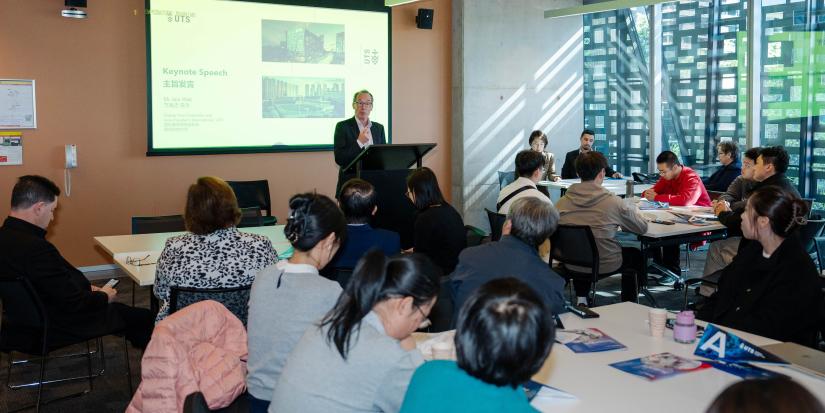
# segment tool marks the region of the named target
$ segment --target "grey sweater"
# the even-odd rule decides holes
[[[389,412],[399,411],[411,377],[417,367],[423,363],[423,357],[417,349],[406,351],[401,348],[399,341],[387,335],[379,318],[373,311],[362,320],[359,330],[353,332],[350,348],[345,361],[334,345],[326,340],[327,329],[312,327],[308,329],[289,357],[272,396],[269,412],[287,413],[296,412],[308,413]]]
[[[756,183],[755,181],[747,179],[740,175],[733,181],[724,194],[720,195],[719,199],[726,201],[729,203],[732,210],[744,209],[747,198]]]
[[[259,273],[254,282],[250,293],[248,327],[248,375],[247,379],[248,391],[258,399],[269,400],[288,356],[305,331],[316,324],[334,305],[342,290],[338,283],[321,277],[315,267],[302,264],[292,264],[285,261],[281,261],[275,265],[267,267]]]
[[[624,231],[640,234],[647,232],[648,223],[641,215],[633,204],[624,201],[594,181],[589,181],[571,185],[562,198],[555,204],[560,216],[559,224],[570,225],[586,225],[590,226],[596,241],[600,259],[599,266],[599,272],[603,274],[612,272],[620,267],[622,263],[621,245],[614,238],[617,230],[620,226]],[[569,266],[573,271],[589,272],[589,269],[573,266]]]

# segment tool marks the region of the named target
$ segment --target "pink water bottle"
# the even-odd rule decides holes
[[[683,311],[677,314],[673,331],[674,341],[681,343],[692,343],[696,340],[697,332],[697,328],[695,322],[695,317],[693,311]]]

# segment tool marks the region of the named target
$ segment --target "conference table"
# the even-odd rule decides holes
[[[665,352],[669,352],[685,358],[696,359],[693,353],[697,344],[681,344],[674,341],[672,330],[666,330],[663,338],[650,337],[647,323],[648,307],[630,302],[624,302],[591,309],[601,315],[598,319],[582,319],[571,313],[560,314],[565,329],[597,328],[627,347],[627,349],[593,353],[575,353],[566,346],[556,343],[540,371],[532,379],[570,394],[576,398],[572,400],[543,398],[535,400],[533,405],[541,411],[558,413],[571,412],[666,412],[671,413],[692,412],[703,412],[724,388],[742,379],[731,374],[712,368],[696,371],[652,381],[612,368],[609,364]],[[779,372],[790,377],[805,387],[825,404],[825,380],[793,368],[763,363],[753,363],[763,368]],[[721,327],[758,346],[779,343],[774,340],[756,335]],[[422,334],[416,337],[419,343],[431,336]],[[702,320],[696,324],[706,325]]]
[[[577,178],[575,179],[563,179],[559,181],[539,181],[536,185],[545,187],[549,190],[558,191],[560,195],[564,195],[564,193],[571,185],[582,182]],[[628,180],[621,178],[616,179],[612,178],[606,178],[603,182],[603,187],[613,193],[622,197],[626,195],[626,183]],[[634,183],[634,194],[639,195],[646,190],[653,187],[653,185],[649,184]]]
[[[647,262],[649,248],[653,248],[686,244],[723,239],[727,236],[727,227],[716,220],[710,207],[700,207],[696,206],[684,207],[671,206],[666,210],[646,210],[640,211],[649,221],[656,220],[675,222],[671,225],[649,222],[647,231],[643,234],[636,234],[640,244],[643,262]],[[710,218],[701,225],[697,225],[681,222],[672,212],[705,218]],[[670,272],[670,271],[654,263],[662,272]],[[681,288],[681,280],[673,287],[677,290]],[[644,266],[644,277],[647,277],[647,266]]]
[[[154,284],[157,260],[168,238],[186,233],[184,232],[168,232],[166,233],[140,234],[105,236],[94,237],[95,242],[112,257],[116,265],[122,269],[139,286],[150,286]],[[291,254],[292,248],[290,244],[286,239],[283,231],[284,225],[239,228],[239,231],[265,236],[270,240],[280,258],[286,258]]]

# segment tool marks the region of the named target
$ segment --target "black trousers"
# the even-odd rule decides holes
[[[151,311],[147,309],[128,306],[122,303],[110,303],[109,305],[118,315],[122,319],[123,323],[120,331],[130,343],[137,348],[141,349],[145,349],[149,342],[153,331],[155,318]],[[117,334],[117,331],[112,332]]]
[[[642,271],[642,259],[640,250],[630,247],[622,247],[622,264],[619,269],[610,273],[600,275],[599,278],[604,278],[617,272],[621,272],[622,276],[621,281],[621,301],[636,301],[638,293],[636,289],[636,284],[640,288],[646,284],[646,280],[641,277]],[[576,276],[572,280],[577,297],[589,297],[593,280],[589,277],[580,277]],[[636,281],[634,284],[634,277]]]

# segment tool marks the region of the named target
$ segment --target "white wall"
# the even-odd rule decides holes
[[[453,0],[453,43],[452,200],[467,224],[490,229],[483,208],[495,209],[495,201],[499,191],[497,170],[514,170],[514,157],[517,152],[528,147],[527,138],[533,129],[543,129],[549,138],[549,151],[556,153],[556,167],[559,174],[565,153],[577,147],[579,134],[583,127],[583,83],[582,16],[551,19],[543,18],[543,10],[581,5],[581,0],[542,0],[520,1],[488,0]]]

